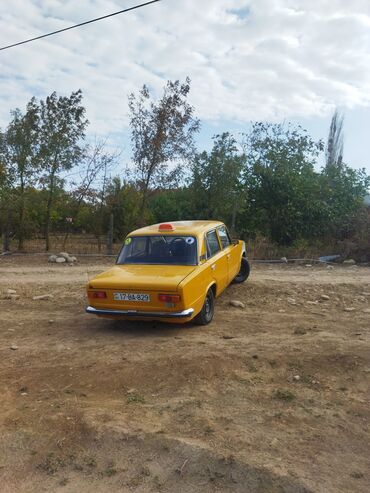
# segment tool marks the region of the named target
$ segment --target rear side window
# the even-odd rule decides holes
[[[208,258],[212,257],[213,256],[218,252],[220,251],[220,247],[217,235],[215,230],[211,231],[206,234],[207,257]]]
[[[231,243],[231,240],[227,230],[225,226],[222,226],[218,228],[218,232],[221,242],[223,250],[224,249],[228,247]]]

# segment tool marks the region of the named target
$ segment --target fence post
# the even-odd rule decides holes
[[[107,241],[107,255],[112,255],[113,253],[113,234],[114,218],[113,213],[110,214],[109,223],[109,227]]]

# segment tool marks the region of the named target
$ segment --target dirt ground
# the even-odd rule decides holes
[[[47,264],[46,257],[10,257],[0,257],[0,381],[1,387],[0,428],[0,489],[2,493],[27,492],[161,492],[182,493],[235,492],[240,493],[369,492],[370,482],[370,268],[335,266],[332,270],[323,266],[255,265],[246,284],[230,286],[217,301],[214,321],[206,327],[107,321],[84,314],[86,280],[114,263],[114,259],[82,258],[76,266]],[[3,299],[6,289],[15,289],[20,299]],[[233,299],[245,302],[245,309],[234,308],[228,304]],[[33,295],[53,294],[50,300],[33,300]]]

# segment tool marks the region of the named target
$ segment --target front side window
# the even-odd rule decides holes
[[[206,238],[207,254],[207,258],[209,258],[213,256],[218,252],[220,251],[220,246],[217,235],[215,230],[214,230],[207,233]]]
[[[222,246],[223,250],[224,249],[231,245],[231,240],[227,230],[225,226],[221,226],[218,228],[218,232]]]
[[[144,236],[130,237],[126,238],[124,245],[118,257],[117,264],[148,264],[181,265],[197,265],[197,243],[196,238],[192,236],[164,235],[154,235],[152,236]]]

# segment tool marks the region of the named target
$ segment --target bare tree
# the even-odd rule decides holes
[[[343,162],[343,131],[344,115],[336,109],[332,117],[326,150],[326,168],[334,167],[339,169],[342,168]]]
[[[190,89],[190,81],[188,77],[184,83],[168,81],[164,89],[162,97],[157,101],[153,101],[148,88],[144,85],[138,95],[130,94],[129,99],[131,137],[133,156],[138,185],[141,192],[141,202],[139,223],[143,223],[148,196],[151,189],[160,187],[164,188],[176,182],[180,175],[179,161],[190,158],[194,152],[194,135],[199,129],[199,120],[193,117],[194,109],[187,100]]]
[[[76,218],[83,204],[86,199],[95,198],[97,193],[93,188],[97,181],[104,175],[104,180],[103,189],[105,186],[107,173],[120,154],[116,153],[112,154],[106,151],[106,141],[97,141],[93,144],[90,144],[86,146],[83,152],[83,157],[79,167],[79,179],[78,183],[72,182],[71,184],[73,188],[71,194],[72,198],[74,199],[72,212],[74,217]],[[65,249],[69,234],[69,227],[67,227],[63,243],[63,249]],[[67,222],[67,226],[71,225]]]

